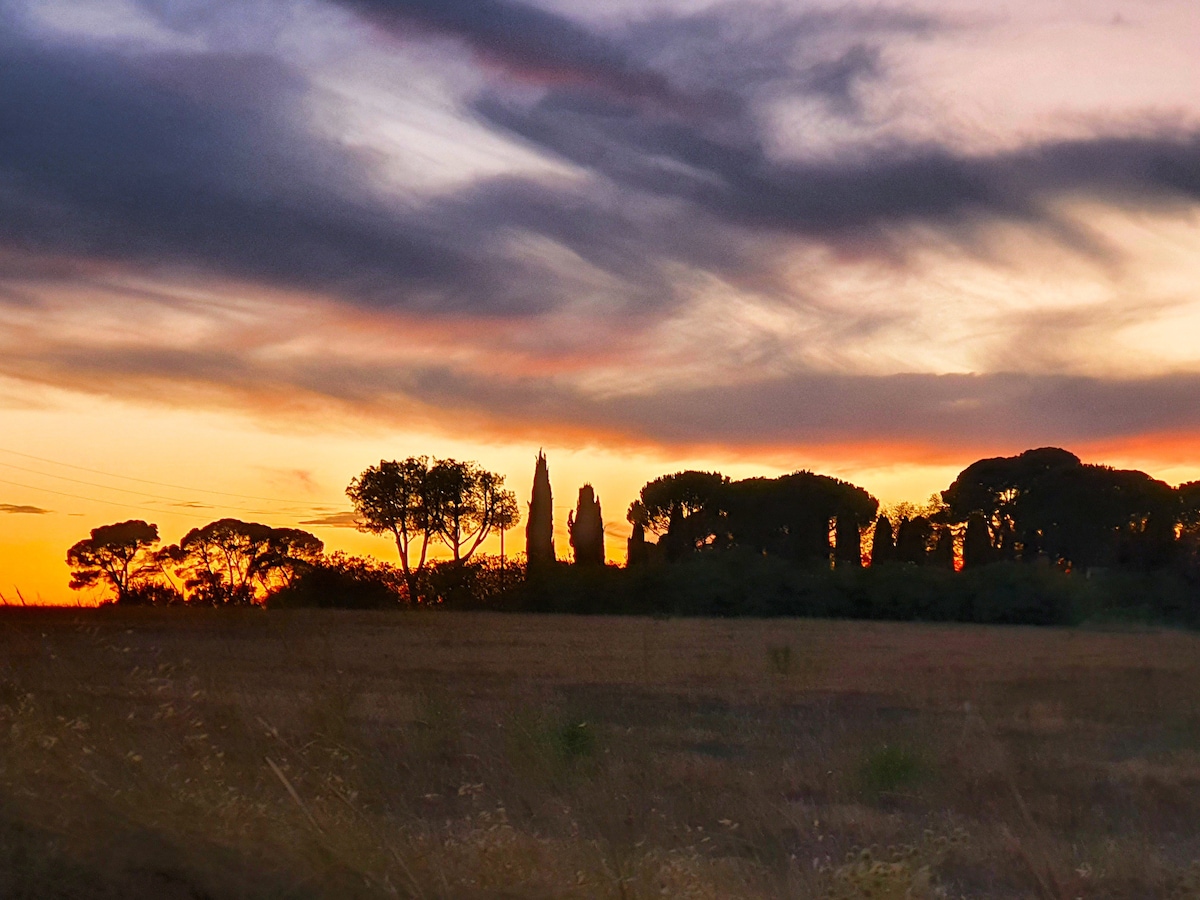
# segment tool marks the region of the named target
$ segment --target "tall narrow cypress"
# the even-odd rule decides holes
[[[836,517],[835,532],[835,562],[838,567],[862,567],[861,537],[858,523],[853,516],[842,510]]]
[[[886,516],[880,515],[877,520],[874,531],[872,544],[871,561],[872,566],[890,562],[895,559],[895,544],[891,522]]]
[[[644,506],[639,500],[635,500],[631,505],[627,514],[627,519],[632,525],[632,531],[627,543],[627,568],[642,565],[648,561],[650,553],[650,547],[645,537],[645,525],[648,519],[648,514]]]
[[[988,524],[985,518],[981,513],[973,512],[968,519],[963,547],[963,565],[965,569],[973,569],[991,562],[996,557]]]
[[[953,571],[955,567],[955,555],[954,546],[955,540],[953,530],[948,526],[942,525],[935,528],[936,540],[933,551],[929,554],[928,563],[934,567]]]
[[[539,450],[535,469],[535,473],[526,527],[526,548],[528,565],[530,569],[542,568],[551,565],[555,560],[553,533],[553,501],[546,456]]]
[[[927,547],[932,531],[931,524],[926,517],[918,515],[912,519],[902,517],[897,531],[896,546],[896,559],[901,562],[911,563],[917,565],[925,565],[928,559]]]
[[[600,504],[590,484],[586,484],[580,489],[576,510],[569,522],[570,538],[574,554],[574,560],[577,565],[604,565],[605,558],[603,524]]]

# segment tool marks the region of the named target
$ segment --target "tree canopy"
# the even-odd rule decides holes
[[[359,529],[372,533],[391,535],[395,542],[411,599],[419,594],[419,577],[428,563],[430,542],[438,540],[449,549],[455,562],[466,562],[494,529],[509,527],[518,521],[519,513],[514,493],[503,488],[504,477],[481,468],[477,463],[421,456],[399,461],[381,461],[352,480],[346,491],[357,515]]]
[[[130,520],[91,529],[89,538],[79,541],[68,550],[66,561],[72,572],[70,588],[77,591],[103,583],[113,590],[115,601],[119,603],[136,602],[138,583],[154,565],[150,549],[160,541],[157,526],[141,520]]]
[[[1085,567],[1127,564],[1142,568],[1160,563],[1168,552],[1179,516],[1180,493],[1143,472],[1082,463],[1075,455],[1057,448],[1041,448],[1015,456],[981,460],[967,467],[943,494],[952,521],[969,521],[974,514],[983,518],[990,532],[994,557],[1032,560],[1040,555],[1067,566]],[[979,548],[977,536],[971,544]]]
[[[177,545],[166,548],[160,555],[161,562],[173,564],[175,573],[182,578],[190,602],[216,606],[249,604],[262,601],[270,591],[292,583],[303,568],[320,560],[324,547],[323,542],[310,533],[294,528],[277,528],[225,517],[188,532]]]

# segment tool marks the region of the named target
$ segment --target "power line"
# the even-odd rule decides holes
[[[242,494],[155,481],[76,465],[0,447],[0,452],[48,464],[124,480],[190,492],[211,494],[236,498],[297,505],[311,505],[310,502]]]
[[[130,494],[173,503],[190,503],[191,501],[175,497],[169,497],[131,489],[106,485],[41,471],[0,461],[0,466],[44,477],[49,477],[77,484]],[[224,509],[263,514],[264,511],[246,507],[213,504],[206,507],[213,509]]]
[[[78,500],[116,506],[150,512],[155,514],[184,515],[184,513],[117,501],[99,499],[16,482],[0,478],[0,483],[35,491],[39,491]]]

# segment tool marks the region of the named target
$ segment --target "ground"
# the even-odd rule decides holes
[[[615,897],[1019,898],[1200,897],[1200,634],[1171,631],[1112,631],[788,620],[697,620],[419,612],[409,613],[0,609],[0,897],[140,898],[261,897]]]

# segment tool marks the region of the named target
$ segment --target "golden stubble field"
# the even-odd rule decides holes
[[[1122,632],[790,620],[679,620],[428,612],[404,613],[0,610],[0,896],[8,898],[461,897],[1200,898],[1200,635],[1169,631]]]

